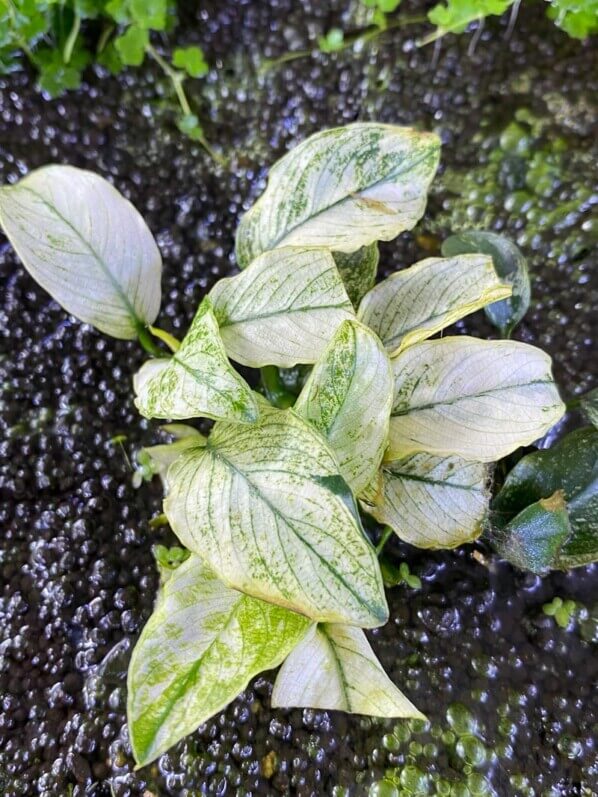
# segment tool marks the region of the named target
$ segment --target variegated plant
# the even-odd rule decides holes
[[[438,162],[439,142],[434,134],[369,122],[318,133],[291,151],[272,168],[266,192],[240,222],[236,245],[240,273],[217,283],[202,302],[183,342],[153,327],[160,298],[160,257],[151,234],[133,207],[100,177],[69,167],[49,166],[0,191],[0,221],[29,271],[65,308],[114,337],[138,337],[158,356],[142,366],[134,381],[136,405],[143,417],[176,420],[207,418],[216,421],[207,438],[192,426],[170,424],[176,442],[143,450],[143,475],[161,474],[165,489],[164,511],[171,528],[189,554],[161,570],[161,587],[155,609],[135,648],[129,671],[128,721],[133,752],[139,765],[147,764],[235,698],[258,672],[282,665],[273,691],[273,705],[337,709],[383,717],[422,716],[384,673],[362,630],[384,625],[388,612],[379,560],[361,522],[360,509],[393,529],[402,540],[423,548],[451,548],[479,536],[488,514],[490,464],[543,435],[565,411],[552,379],[550,359],[537,348],[510,340],[484,341],[461,335],[433,337],[469,313],[489,306],[500,309],[501,324],[508,329],[521,317],[521,303],[510,303],[516,278],[498,269],[491,256],[472,249],[422,261],[375,284],[379,240],[388,241],[419,222]],[[274,407],[232,367],[230,359],[278,381],[282,400]],[[296,395],[285,391],[286,370],[301,365],[306,378]]]

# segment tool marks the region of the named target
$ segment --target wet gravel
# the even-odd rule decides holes
[[[166,529],[151,529],[147,521],[161,509],[157,482],[133,490],[128,460],[141,445],[158,440],[156,426],[138,417],[131,400],[131,376],[145,358],[135,344],[111,340],[70,318],[25,274],[4,239],[0,237],[0,575],[0,793],[6,796],[249,795],[474,794],[572,796],[598,793],[596,754],[596,660],[595,568],[542,579],[521,574],[489,557],[485,564],[471,557],[472,549],[435,555],[392,544],[392,556],[406,561],[423,582],[420,591],[401,585],[390,592],[391,622],[370,637],[389,674],[429,717],[429,724],[384,722],[328,712],[270,710],[271,677],[260,677],[228,709],[146,769],[134,772],[125,725],[125,676],[130,649],[151,610],[157,582],[150,544],[174,542]],[[532,265],[534,305],[515,336],[548,349],[564,396],[590,387],[597,376],[595,247],[596,152],[591,130],[596,101],[596,49],[564,38],[544,19],[542,7],[524,7],[512,38],[506,41],[501,23],[491,24],[470,56],[467,37],[447,39],[438,52],[414,47],[416,28],[396,32],[361,53],[299,60],[262,74],[259,59],[306,47],[331,24],[351,24],[341,2],[222,2],[187,6],[177,40],[201,43],[215,68],[205,83],[190,84],[190,95],[204,118],[207,136],[229,159],[221,168],[175,130],[169,88],[151,66],[115,79],[90,71],[82,91],[51,102],[36,93],[32,76],[22,72],[0,79],[0,182],[9,182],[45,162],[67,162],[106,174],[135,203],[155,233],[165,260],[160,326],[181,334],[205,290],[233,268],[233,236],[238,217],[263,187],[268,164],[296,142],[324,126],[374,118],[436,129],[443,138],[443,173],[420,228],[383,248],[384,269],[390,270],[435,252],[440,237],[469,218],[509,232],[519,240]],[[568,629],[560,629],[540,608],[555,595],[574,599],[579,607]],[[529,148],[514,152],[502,135],[518,114]],[[531,180],[549,161],[549,183]],[[482,318],[461,327],[491,333]],[[558,135],[567,145],[557,158],[551,143]],[[516,191],[527,191],[526,205],[516,206]],[[546,216],[569,202],[566,216]]]

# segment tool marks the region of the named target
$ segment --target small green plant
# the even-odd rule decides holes
[[[37,71],[39,88],[54,97],[67,90],[79,88],[84,69],[95,61],[115,75],[128,66],[139,67],[148,56],[157,63],[171,82],[178,102],[177,125],[182,132],[199,143],[215,158],[219,157],[209,146],[198,118],[190,106],[184,87],[185,78],[202,78],[210,71],[201,48],[195,45],[174,48],[170,62],[152,45],[152,35],[172,29],[176,23],[176,4],[169,0],[38,0],[0,0],[0,74],[19,69],[25,57]]]
[[[543,605],[542,610],[545,615],[552,617],[560,628],[566,629],[574,615],[577,605],[573,600],[567,600],[563,601],[562,597],[555,596],[552,601]]]
[[[374,285],[378,260],[377,241],[389,241],[419,221],[440,156],[436,135],[373,122],[320,132],[291,151],[272,168],[265,193],[241,220],[235,243],[240,274],[219,281],[202,301],[182,342],[154,326],[160,305],[161,255],[147,226],[132,205],[101,177],[72,167],[49,165],[0,190],[0,223],[28,270],[68,311],[115,338],[136,339],[153,355],[134,377],[135,404],[145,418],[168,419],[174,443],[146,448],[139,457],[137,484],[158,473],[165,487],[164,514],[182,547],[155,549],[162,581],[155,608],[134,649],[128,675],[128,720],[132,749],[139,765],[147,764],[234,699],[257,673],[280,666],[272,697],[273,705],[337,709],[370,715],[422,718],[419,712],[385,675],[362,630],[384,625],[388,612],[379,557],[363,528],[360,509],[388,527],[404,541],[422,548],[450,548],[476,539],[485,527],[490,497],[490,464],[540,437],[559,420],[565,409],[552,378],[550,358],[536,347],[508,340],[486,341],[462,335],[432,338],[457,320],[484,307],[511,300],[495,317],[511,328],[516,280],[512,269],[501,273],[488,254],[470,251],[421,261]],[[264,390],[257,393],[230,362],[261,370]],[[216,421],[208,437],[183,421],[197,417]],[[422,585],[402,562],[397,578],[413,589]],[[288,370],[298,367],[297,396],[288,390]]]

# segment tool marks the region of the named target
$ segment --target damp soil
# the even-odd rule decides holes
[[[392,542],[389,553],[421,578],[421,590],[401,585],[390,591],[391,621],[368,636],[394,681],[429,718],[429,723],[392,722],[310,710],[271,710],[271,675],[260,677],[224,711],[150,766],[135,772],[125,726],[126,668],[132,646],[151,611],[158,580],[150,545],[175,542],[167,528],[151,529],[147,521],[161,510],[158,483],[133,488],[129,461],[140,446],[158,441],[157,425],[140,419],[132,404],[131,377],[145,357],[135,344],[108,339],[69,317],[27,275],[0,237],[0,577],[0,793],[7,797],[253,795],[320,795],[477,794],[566,796],[597,794],[596,731],[596,573],[591,567],[542,579],[516,572],[483,548],[429,554]],[[175,129],[170,88],[150,64],[116,79],[90,69],[82,89],[52,102],[37,93],[30,73],[0,78],[0,182],[8,182],[47,162],[66,162],[105,174],[138,206],[158,240],[165,262],[160,326],[182,335],[201,297],[217,279],[234,271],[233,237],[238,218],[263,188],[268,165],[299,140],[324,127],[369,118],[438,130],[444,143],[442,171],[424,219],[415,231],[382,248],[385,272],[436,252],[439,240],[452,229],[482,224],[514,236],[531,261],[533,306],[514,337],[539,344],[551,353],[563,396],[590,389],[598,372],[596,345],[596,152],[593,138],[598,74],[596,48],[569,40],[544,19],[542,4],[524,4],[510,40],[501,21],[489,24],[471,55],[468,36],[448,38],[439,49],[415,47],[418,27],[395,31],[361,52],[303,59],[260,73],[263,58],[306,47],[333,24],[352,25],[344,2],[212,0],[186,6],[175,39],[200,43],[214,69],[207,80],[189,85],[209,138],[228,161],[220,167]],[[556,595],[577,601],[577,615],[565,630],[541,609]],[[482,317],[460,324],[460,331],[493,334]]]

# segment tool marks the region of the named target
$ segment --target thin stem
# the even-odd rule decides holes
[[[65,64],[69,63],[71,59],[76,41],[81,27],[81,18],[79,14],[75,12],[73,24],[66,41],[63,52],[63,60]]]
[[[375,548],[376,555],[379,557],[383,551],[386,544],[392,535],[394,530],[389,526],[385,526],[379,541]]]
[[[278,408],[285,409],[293,406],[296,400],[295,396],[285,389],[283,384],[277,366],[265,366],[260,369],[261,379],[265,394],[269,402]]]
[[[146,46],[146,53],[154,59],[171,82],[175,91],[180,108],[185,116],[191,116],[193,113],[183,86],[185,79],[184,73],[173,68],[149,42]],[[213,160],[221,164],[225,162],[224,158],[212,149],[203,133],[197,133],[197,140]]]
[[[156,357],[163,357],[164,353],[155,343],[152,338],[147,329],[141,325],[137,325],[137,331],[138,339],[142,347],[150,354]]]
[[[98,40],[96,50],[97,54],[102,53],[106,46],[115,28],[115,26],[111,24],[107,24],[104,28]]]
[[[171,334],[164,330],[153,326],[149,326],[149,330],[152,335],[166,344],[170,350],[174,353],[178,351],[181,345],[181,342]]]

